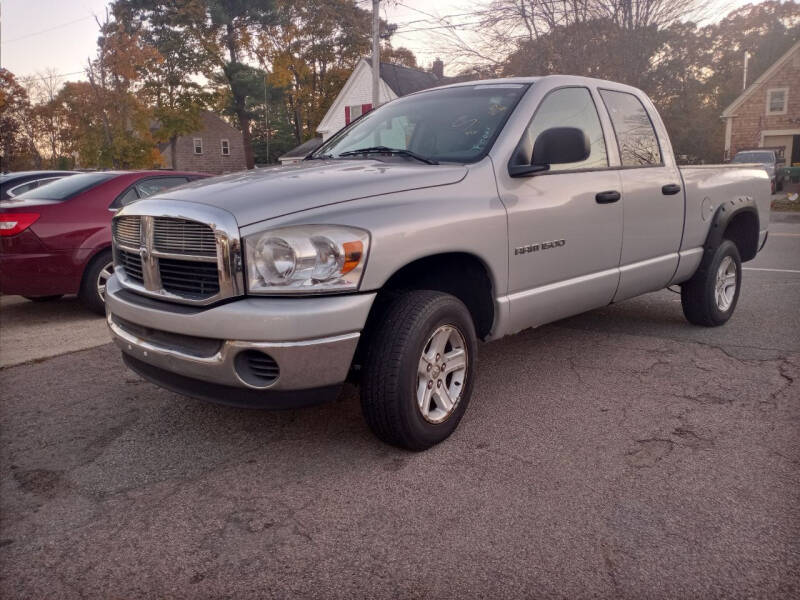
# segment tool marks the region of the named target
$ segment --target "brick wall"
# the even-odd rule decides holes
[[[229,125],[215,114],[205,111],[202,115],[203,128],[199,131],[178,138],[176,146],[176,164],[172,165],[170,145],[163,149],[162,155],[165,166],[176,170],[201,172],[215,174],[220,174],[244,170],[246,166],[243,141],[241,132]],[[227,157],[222,155],[221,145],[221,139],[228,139],[230,153]],[[202,154],[194,154],[194,138],[202,138]]]
[[[731,128],[730,157],[734,156],[738,149],[761,146],[763,131],[791,131],[800,135],[800,50],[797,50],[771,77],[766,80],[736,109]],[[788,88],[788,103],[786,115],[767,115],[767,91],[773,88]]]

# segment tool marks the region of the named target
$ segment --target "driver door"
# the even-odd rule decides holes
[[[609,168],[607,144],[592,94],[587,87],[563,87],[551,91],[539,105],[519,144],[513,160],[518,164],[531,164],[533,145],[539,133],[554,127],[574,127],[582,129],[589,138],[591,152],[587,159],[578,163],[551,165],[549,170],[531,177],[511,178],[505,165],[498,165],[497,174],[503,201],[508,211],[510,331],[517,331],[605,305],[611,302],[618,284],[623,218],[619,194],[621,187],[618,170]]]

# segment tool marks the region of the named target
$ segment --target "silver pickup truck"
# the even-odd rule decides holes
[[[727,322],[735,309],[741,285],[741,262],[753,259],[766,242],[771,184],[761,165],[678,167],[662,120],[645,93],[611,82],[567,75],[464,83],[421,92],[389,102],[348,125],[299,165],[265,169],[196,182],[125,207],[113,219],[115,275],[107,284],[107,322],[128,366],[145,378],[179,393],[240,406],[293,407],[336,397],[346,379],[359,383],[364,418],[380,440],[410,449],[426,449],[450,436],[467,409],[477,368],[477,344],[669,286],[680,286],[684,315],[694,325],[717,326]]]

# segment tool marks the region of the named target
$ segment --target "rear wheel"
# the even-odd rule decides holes
[[[741,259],[736,245],[731,240],[724,240],[715,251],[707,267],[701,269],[687,282],[681,286],[681,297],[684,316],[693,324],[707,326],[718,326],[724,324],[733,314],[739,297],[741,280]]]
[[[477,344],[472,317],[464,304],[452,295],[424,290],[407,292],[394,300],[377,326],[368,349],[361,393],[362,409],[367,423],[378,438],[389,444],[412,450],[424,450],[446,439],[456,428],[466,410],[471,395]]]
[[[105,314],[105,298],[106,284],[113,272],[112,254],[110,250],[106,250],[97,255],[90,263],[84,274],[79,296],[83,302],[89,309],[98,314]]]

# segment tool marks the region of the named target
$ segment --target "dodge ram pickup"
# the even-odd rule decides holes
[[[637,88],[568,75],[469,82],[423,91],[391,101],[353,121],[298,165],[256,170],[193,183],[124,207],[112,220],[115,273],[106,286],[107,323],[128,367],[150,381],[182,394],[240,406],[295,407],[336,397],[346,379],[360,385],[361,406],[368,425],[385,442],[416,451],[446,439],[455,430],[470,401],[477,365],[477,339],[487,341],[669,286],[680,286],[683,314],[694,325],[720,326],[732,316],[741,290],[742,262],[752,260],[767,241],[771,181],[761,165],[678,167],[663,123],[649,98]]]

